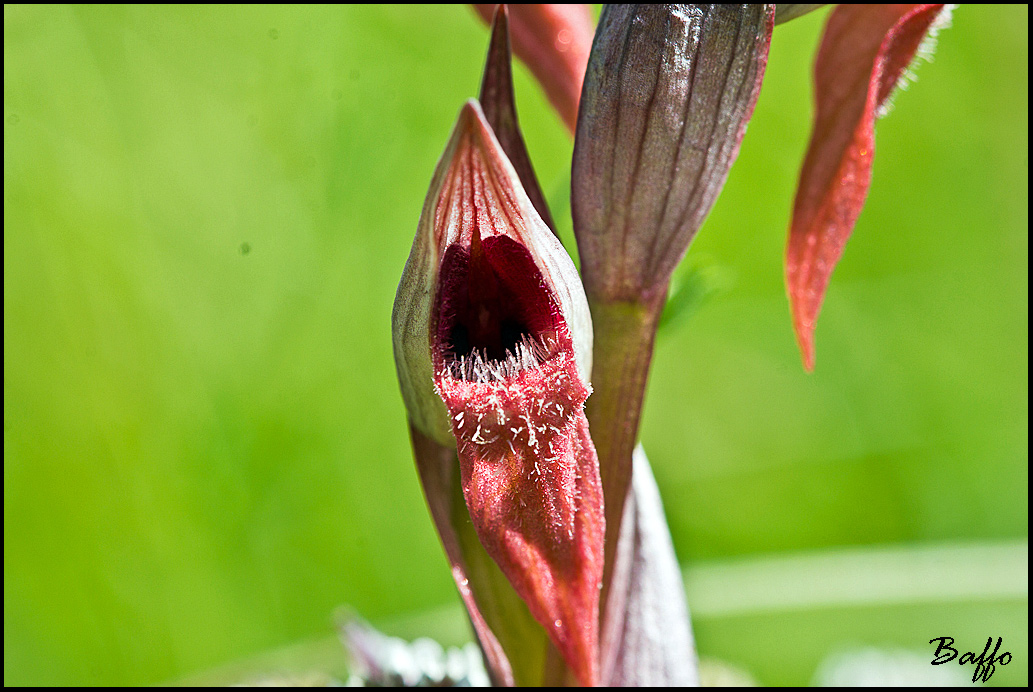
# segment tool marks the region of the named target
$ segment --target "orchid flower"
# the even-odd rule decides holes
[[[587,6],[519,5],[476,7],[481,16],[494,19],[480,96],[464,104],[431,183],[395,301],[392,321],[397,370],[424,492],[493,683],[503,685],[697,685],[697,665],[683,586],[656,486],[637,435],[655,336],[673,272],[706,218],[736,158],[761,87],[774,26],[813,9],[816,5],[615,5],[604,8],[593,38]],[[807,369],[813,367],[813,326],[830,274],[861,209],[871,177],[874,120],[926,37],[945,17],[944,5],[839,6],[832,11],[816,62],[816,127],[801,175],[787,252],[786,271],[795,324]],[[582,265],[580,276],[557,237],[518,126],[510,68],[510,25],[517,55],[528,63],[564,122],[575,132],[570,209]]]

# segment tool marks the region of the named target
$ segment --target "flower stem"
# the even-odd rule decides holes
[[[602,603],[606,604],[606,594],[611,579],[624,506],[631,480],[633,451],[635,447],[657,327],[667,293],[665,285],[653,298],[641,301],[621,301],[589,297],[595,335],[592,381],[594,392],[587,400],[586,409],[592,436],[599,459],[605,506],[606,531],[605,538],[605,565]]]

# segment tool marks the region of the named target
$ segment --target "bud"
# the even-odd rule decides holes
[[[601,14],[582,92],[573,159],[571,204],[585,290],[591,303],[597,347],[594,381],[597,391],[588,405],[606,498],[607,555],[615,551],[632,473],[632,460],[656,330],[672,273],[717,197],[735,157],[758,94],[766,63],[774,18],[774,5],[607,5]]]
[[[588,394],[592,343],[590,314],[577,271],[561,245],[536,212],[476,100],[464,105],[449,143],[435,173],[395,301],[393,331],[397,372],[413,428],[442,445],[453,444],[457,450],[463,496],[478,538],[583,684],[598,682],[598,604],[603,565],[603,506],[598,464],[583,407]]]
[[[734,161],[760,89],[773,25],[774,5],[607,5],[601,16],[582,92],[572,171],[572,209],[586,290],[592,299],[647,301],[665,292],[671,274],[714,203]]]

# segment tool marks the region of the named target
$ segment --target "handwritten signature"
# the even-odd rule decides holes
[[[995,664],[1006,665],[1012,661],[1012,654],[1006,651],[998,655],[1003,640],[999,636],[991,654],[990,649],[993,644],[993,637],[989,637],[982,653],[977,656],[971,651],[963,653],[958,661],[959,665],[974,664],[975,670],[972,679],[973,684],[980,679],[984,682],[988,681],[995,671]],[[959,656],[959,651],[953,647],[955,641],[953,637],[944,636],[932,639],[928,643],[938,642],[931,665],[941,665],[955,660]]]

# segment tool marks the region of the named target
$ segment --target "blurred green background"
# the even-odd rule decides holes
[[[152,684],[186,677],[300,641],[331,637],[331,613],[345,603],[393,633],[465,637],[457,598],[413,469],[391,354],[389,311],[433,168],[463,99],[476,94],[488,33],[467,7],[4,7],[4,684]],[[879,125],[873,191],[830,289],[817,333],[818,371],[805,375],[793,339],[782,280],[782,253],[794,187],[810,127],[810,64],[827,9],[776,28],[765,84],[738,162],[680,274],[687,306],[661,333],[642,431],[687,576],[700,653],[745,670],[761,683],[808,684],[828,657],[869,647],[931,656],[930,638],[947,635],[980,652],[987,636],[1001,636],[1015,658],[990,683],[1027,683],[1028,9],[1024,6],[962,6],[914,84]],[[516,67],[521,122],[541,180],[570,238],[567,193],[572,142],[524,67]]]

